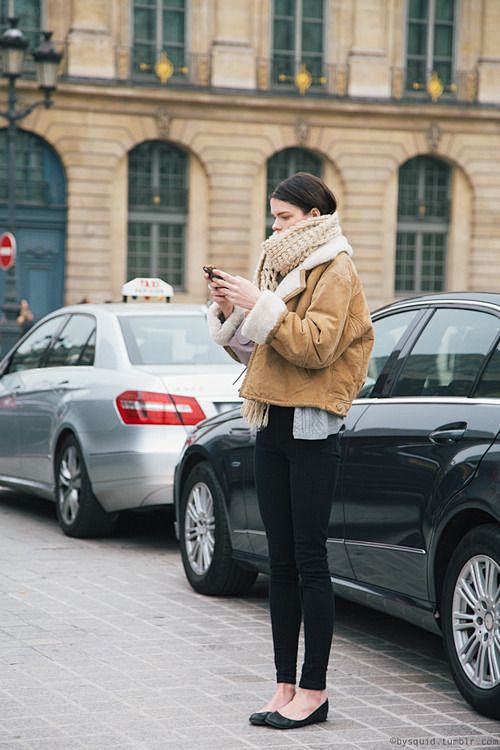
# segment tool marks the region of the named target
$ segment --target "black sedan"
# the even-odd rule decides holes
[[[328,545],[330,568],[335,591],[341,596],[377,608],[442,635],[453,676],[464,697],[482,714],[500,719],[500,294],[447,293],[401,301],[380,309],[373,315],[376,337],[367,380],[348,415],[341,435],[342,468],[331,512]],[[253,472],[254,435],[236,410],[200,423],[186,444],[175,472],[176,525],[186,574],[195,591],[209,595],[233,595],[249,589],[259,571],[268,572],[267,542],[257,504]]]

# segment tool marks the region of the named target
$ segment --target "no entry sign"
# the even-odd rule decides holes
[[[16,249],[16,240],[13,234],[9,232],[4,232],[0,237],[0,268],[7,270],[12,267],[15,261]]]

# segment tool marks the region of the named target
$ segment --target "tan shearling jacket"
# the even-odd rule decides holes
[[[330,242],[318,249],[282,280],[275,292],[264,291],[253,309],[246,316],[243,310],[237,308],[222,325],[215,322],[217,308],[210,313],[209,322],[215,340],[226,346],[243,319],[242,334],[256,343],[239,394],[245,398],[275,405],[297,407],[316,407],[344,417],[364,382],[374,338],[370,315],[360,280],[348,252],[333,250]]]

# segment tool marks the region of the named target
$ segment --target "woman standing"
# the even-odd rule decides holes
[[[271,570],[269,595],[277,684],[273,697],[262,709],[250,716],[250,723],[288,729],[327,720],[326,675],[333,632],[334,602],[326,551],[327,532],[339,461],[339,435],[345,415],[364,382],[373,341],[373,330],[362,286],[351,259],[352,250],[340,229],[335,197],[323,181],[309,173],[298,173],[280,183],[269,198],[273,218],[273,234],[264,244],[253,283],[215,268],[209,286],[215,304],[210,307],[209,322],[213,338],[249,366],[240,391],[245,400],[241,411],[251,426],[256,427],[255,474],[259,506],[267,535]],[[300,626],[303,619],[305,651],[299,684],[296,688],[296,666]]]

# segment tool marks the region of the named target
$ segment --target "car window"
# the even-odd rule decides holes
[[[472,310],[449,309],[437,309],[417,340],[401,371],[392,394],[398,396],[468,396],[487,355],[499,333],[499,319],[493,314]]]
[[[209,335],[207,321],[203,315],[164,315],[158,314],[158,316],[120,316],[119,320],[123,333],[129,357],[132,364],[166,364],[181,365],[204,364],[226,364],[231,361],[223,348],[215,343]]]
[[[477,398],[500,398],[500,343],[499,343],[490,358],[482,374],[477,387],[473,395]]]
[[[369,396],[375,384],[382,372],[391,354],[396,348],[396,346],[408,329],[410,324],[421,311],[411,310],[392,314],[374,321],[373,323],[375,334],[375,338],[374,345],[369,363],[367,378],[358,398],[365,398]]]
[[[41,366],[44,355],[53,337],[61,327],[67,317],[67,315],[52,318],[39,326],[22,342],[12,356],[9,367],[9,372],[15,372],[28,369],[33,369]]]
[[[50,367],[72,366],[82,364],[80,360],[87,343],[94,330],[96,325],[94,316],[74,313],[56,338],[49,351],[45,366]]]
[[[78,364],[81,365],[93,365],[94,363],[95,352],[96,336],[96,332],[95,327],[92,333],[85,345],[80,357]]]

